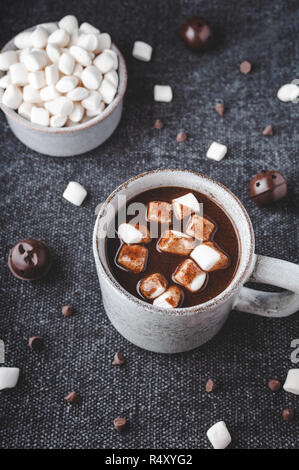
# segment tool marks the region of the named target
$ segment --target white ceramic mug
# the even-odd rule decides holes
[[[193,349],[205,343],[220,331],[232,309],[269,317],[285,317],[299,310],[299,265],[285,261],[255,254],[254,234],[251,222],[245,209],[239,200],[224,186],[203,175],[184,170],[170,169],[153,171],[139,175],[118,187],[108,198],[98,214],[93,235],[93,249],[105,310],[110,320],[117,330],[129,341],[142,348],[161,353],[177,353]],[[227,288],[214,298],[198,306],[176,309],[161,309],[145,302],[128,293],[114,278],[108,266],[105,250],[105,239],[100,229],[103,218],[107,219],[107,208],[109,204],[118,210],[118,196],[125,195],[128,200],[149,189],[168,186],[182,187],[199,191],[217,203],[230,217],[239,236],[240,248],[240,256],[239,265],[233,279]],[[243,287],[248,280],[280,287],[288,290],[280,293],[263,292]],[[112,222],[113,213],[107,222]]]

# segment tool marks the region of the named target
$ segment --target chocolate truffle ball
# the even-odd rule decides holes
[[[31,281],[39,279],[47,274],[51,266],[51,254],[48,247],[44,242],[34,239],[27,239],[19,242],[11,249],[9,254],[8,265],[13,275],[19,279]]]
[[[185,20],[185,22],[181,25],[180,30],[180,35],[187,47],[194,51],[200,51],[204,50],[210,46],[212,42],[213,38],[213,33],[209,25],[203,17],[195,16]]]
[[[251,180],[250,185],[250,195],[254,202],[260,205],[268,205],[280,200],[287,195],[287,182],[284,176],[279,172],[274,170],[270,171],[263,170]]]

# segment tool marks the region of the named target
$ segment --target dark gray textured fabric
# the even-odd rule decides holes
[[[112,327],[104,312],[91,249],[91,238],[97,204],[105,199],[116,186],[138,173],[156,168],[179,167],[202,172],[229,186],[245,205],[255,226],[257,252],[298,262],[298,104],[283,104],[276,97],[278,87],[297,77],[299,60],[298,33],[299,18],[296,0],[258,1],[246,2],[155,0],[149,2],[127,0],[37,1],[2,1],[0,39],[1,45],[19,31],[38,23],[58,19],[68,13],[75,13],[81,22],[88,21],[111,34],[127,60],[129,79],[123,118],[113,137],[101,147],[81,157],[62,159],[41,156],[26,148],[13,136],[2,113],[0,134],[1,162],[1,289],[0,336],[6,343],[6,365],[21,367],[21,376],[17,389],[0,392],[0,448],[208,448],[206,429],[218,420],[224,419],[232,433],[234,448],[298,448],[299,420],[299,399],[283,392],[273,393],[266,388],[268,379],[274,377],[284,379],[290,366],[291,340],[299,337],[298,314],[282,320],[264,319],[234,311],[221,333],[207,345],[190,353],[168,356],[146,352],[128,343]],[[9,273],[6,262],[10,248],[18,239],[36,237],[47,241],[54,254],[54,267],[46,279],[28,284],[17,280]],[[268,208],[257,208],[249,198],[248,185],[250,178],[261,168],[280,169],[289,180],[290,194],[286,200]],[[217,34],[217,46],[205,55],[196,55],[186,50],[176,31],[184,17],[199,13],[209,18]],[[74,207],[60,197],[70,179],[86,186],[89,196],[81,208]],[[138,39],[147,41],[155,47],[151,63],[138,62],[130,56],[133,42]],[[172,85],[175,99],[169,104],[154,103],[151,90],[155,83]],[[212,140],[227,144],[229,150],[226,158],[219,163],[206,159],[205,153]],[[125,416],[130,422],[130,430],[121,437],[114,431],[112,423],[115,416]],[[45,347],[39,354],[28,349],[27,342],[29,337],[38,334],[44,338]],[[75,388],[83,398],[81,405],[69,407],[63,397]],[[297,408],[297,418],[291,423],[282,422],[281,411],[286,406]],[[222,384],[218,393],[207,395],[203,387],[210,376]],[[120,349],[128,360],[122,368],[111,367],[113,354]],[[219,118],[213,109],[216,99],[224,99],[227,109],[224,119]],[[253,70],[247,77],[239,73],[239,63],[246,59],[253,62]],[[68,303],[75,307],[76,315],[66,319],[61,316],[61,306]],[[268,123],[273,125],[276,134],[271,138],[262,137],[261,131]],[[186,131],[190,138],[183,144],[176,143],[175,136],[180,129]],[[158,118],[165,122],[165,128],[160,131],[153,130],[153,122]]]

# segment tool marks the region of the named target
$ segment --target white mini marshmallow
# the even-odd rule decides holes
[[[66,31],[70,34],[71,34],[75,33],[78,29],[79,27],[77,18],[73,15],[67,15],[61,19],[58,24],[60,28]]]
[[[68,201],[77,206],[81,206],[82,202],[83,202],[87,195],[87,192],[83,186],[76,182],[72,181],[70,182],[69,182],[63,194],[63,197]]]
[[[277,95],[278,99],[284,102],[289,102],[293,101],[297,99],[299,95],[299,87],[295,84],[290,83],[292,84],[286,84],[281,87],[278,91]]]
[[[17,109],[21,104],[23,100],[23,98],[22,93],[20,89],[14,85],[9,85],[3,94],[2,99],[2,103],[6,106],[12,109]]]
[[[49,126],[49,111],[43,108],[34,106],[32,107],[31,116],[31,122],[42,126]]]
[[[32,104],[27,102],[23,102],[19,107],[18,110],[18,114],[24,118],[30,121],[31,119],[31,113],[33,105]]]
[[[12,85],[11,80],[10,73],[8,71],[8,73],[0,78],[0,88],[7,88],[11,83]]]
[[[172,88],[168,85],[155,85],[154,88],[154,100],[160,102],[171,102],[173,98]]]
[[[154,273],[150,275],[149,275],[142,280],[139,286],[139,289],[142,295],[147,298],[151,300],[156,299],[154,298],[158,297],[164,293],[167,287],[167,281],[164,276],[159,273]]]
[[[104,103],[109,104],[112,102],[116,94],[117,90],[113,83],[108,79],[105,77],[102,82],[100,86],[99,91],[101,93]]]
[[[112,57],[113,61],[113,69],[116,70],[118,69],[118,57],[115,51],[111,49],[107,49],[103,52],[106,52]]]
[[[210,146],[208,150],[206,155],[207,157],[216,161],[221,161],[225,156],[227,152],[227,147],[224,145],[217,142],[213,142]]]
[[[34,50],[34,51],[27,53],[24,57],[24,63],[28,71],[33,72],[39,70],[40,70],[46,66],[47,62],[47,56],[42,51]]]
[[[49,36],[48,41],[49,44],[53,44],[60,47],[66,47],[68,44],[70,40],[70,36],[66,30],[62,29],[57,29]]]
[[[88,51],[92,52],[96,50],[98,46],[98,36],[95,34],[84,34],[84,33],[80,35],[79,36],[76,42],[77,42],[76,46],[77,45],[87,50]]]
[[[191,252],[191,258],[193,258],[196,263],[205,271],[209,271],[216,264],[220,261],[220,255],[217,251],[210,247],[204,244],[202,244],[198,246]]]
[[[154,306],[162,308],[174,308],[178,307],[181,301],[182,295],[181,289],[177,286],[170,286],[163,294],[158,297],[154,299],[153,304]]]
[[[23,49],[32,47],[31,35],[32,33],[27,31],[19,33],[14,39],[14,42],[15,46],[19,49]]]
[[[97,109],[100,105],[102,98],[101,94],[99,92],[95,91],[91,91],[89,94],[89,96],[87,98],[83,99],[81,103],[84,108],[88,110],[93,110]]]
[[[231,436],[224,421],[220,421],[213,425],[207,432],[207,436],[212,445],[214,449],[225,449],[231,442]]]
[[[19,377],[20,370],[19,368],[7,367],[0,367],[0,390],[2,390],[10,388],[14,388],[17,384]]]
[[[118,74],[115,70],[113,70],[104,75],[107,80],[108,80],[113,84],[116,89],[118,88],[119,79]]]
[[[112,70],[114,66],[114,60],[112,56],[106,50],[100,54],[96,57],[94,61],[94,65],[99,69],[101,73],[105,74]]]
[[[38,48],[42,48],[46,47],[48,40],[49,34],[47,30],[43,27],[41,26],[37,26],[35,30],[31,33],[31,38],[30,38],[32,46]]]
[[[200,211],[200,205],[193,193],[188,193],[186,194],[173,200],[172,201],[173,207],[176,217],[180,220],[187,216],[187,215],[191,215],[193,213],[199,213]]]
[[[110,49],[112,43],[110,35],[107,33],[102,33],[98,35],[97,34],[98,44],[97,49],[94,51],[97,53],[104,51],[106,49]]]
[[[137,229],[132,225],[127,223],[122,223],[118,228],[118,235],[121,240],[127,244],[140,243],[143,238],[143,235],[141,231]]]
[[[72,101],[81,101],[85,99],[89,96],[89,92],[86,88],[82,87],[77,87],[71,91],[67,94],[67,97]]]
[[[142,41],[135,41],[134,44],[132,54],[135,58],[141,61],[149,62],[151,60],[152,52],[152,46]]]
[[[75,64],[75,60],[73,56],[67,52],[63,52],[59,59],[58,66],[59,70],[64,74],[67,75],[71,75],[74,69]]]
[[[53,22],[47,22],[49,23],[44,23],[37,26],[39,26],[43,27],[48,33],[48,34],[52,34],[54,31],[58,29],[57,23]]]
[[[40,96],[43,102],[44,101],[50,101],[55,99],[59,97],[60,95],[60,93],[59,93],[54,85],[50,85],[50,86],[45,87],[40,90]]]
[[[284,390],[287,392],[292,393],[296,395],[299,395],[299,369],[290,369],[288,372],[286,380],[283,386]]]
[[[97,108],[93,110],[86,110],[86,116],[89,117],[94,117],[100,114],[104,111],[105,107],[105,103],[103,102],[101,102],[98,108]]]
[[[59,47],[57,45],[53,44],[48,44],[46,48],[46,52],[51,62],[57,65],[58,65],[61,53],[61,51]]]
[[[99,34],[100,32],[101,31],[97,28],[86,22],[85,22],[81,24],[79,29],[80,31],[80,32],[88,34]]]
[[[2,53],[0,53],[0,70],[4,71],[8,71],[11,65],[12,65],[18,62],[19,59],[17,54],[16,51],[10,50],[11,51],[6,51]]]
[[[63,116],[55,115],[50,118],[50,127],[54,127],[57,128],[62,127],[66,124],[67,118],[67,116]]]
[[[63,116],[68,116],[72,113],[74,106],[73,102],[69,99],[67,97],[61,96],[48,103],[48,109],[50,110],[51,114]]]
[[[28,81],[28,73],[26,68],[24,64],[19,62],[19,63],[12,64],[9,69],[10,75],[11,80],[12,84],[16,85],[25,86]]]
[[[173,230],[167,230],[163,232],[163,233],[158,242],[157,247],[161,252],[171,253],[178,255],[185,256],[189,255],[194,248],[195,244],[195,240],[191,237],[182,232],[180,232]]]
[[[204,284],[206,280],[207,274],[199,268],[195,262],[190,259],[186,259],[179,265],[175,272],[173,276],[176,282],[183,286],[192,293],[196,292],[200,290]]]
[[[53,64],[48,66],[45,69],[45,79],[46,83],[48,86],[56,84],[59,78],[59,73],[57,65]]]
[[[79,64],[85,67],[91,65],[92,61],[91,57],[90,56],[86,50],[78,46],[71,46],[69,50],[70,53]]]
[[[57,90],[61,93],[67,93],[74,89],[77,85],[79,81],[79,80],[77,77],[69,75],[70,76],[63,76],[55,85]]]
[[[44,87],[45,87],[46,83],[45,76],[45,72],[41,70],[40,71],[32,72],[31,71],[28,75],[28,81],[31,86],[35,89],[38,90]]]
[[[74,106],[72,113],[69,116],[69,120],[73,122],[74,123],[76,123],[80,122],[84,114],[85,110],[81,104],[79,103],[75,103]]]
[[[26,85],[23,89],[23,99],[26,103],[27,102],[35,104],[38,104],[42,102],[41,96],[39,90],[37,90],[30,85]]]
[[[78,64],[76,64],[73,71],[73,75],[77,77],[80,81],[81,80],[81,76],[83,71],[83,69],[82,65]]]
[[[89,66],[84,69],[81,75],[81,79],[84,86],[88,89],[93,90],[97,90],[99,87],[101,83],[102,79],[102,74],[97,67],[92,65],[93,66]]]

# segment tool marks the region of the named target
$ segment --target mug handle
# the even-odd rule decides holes
[[[254,270],[248,282],[263,283],[287,289],[287,291],[279,293],[273,293],[260,291],[249,288],[243,287],[233,305],[233,309],[266,317],[277,318],[286,317],[298,311],[299,309],[299,265],[286,261],[260,255],[256,255],[256,261]]]

